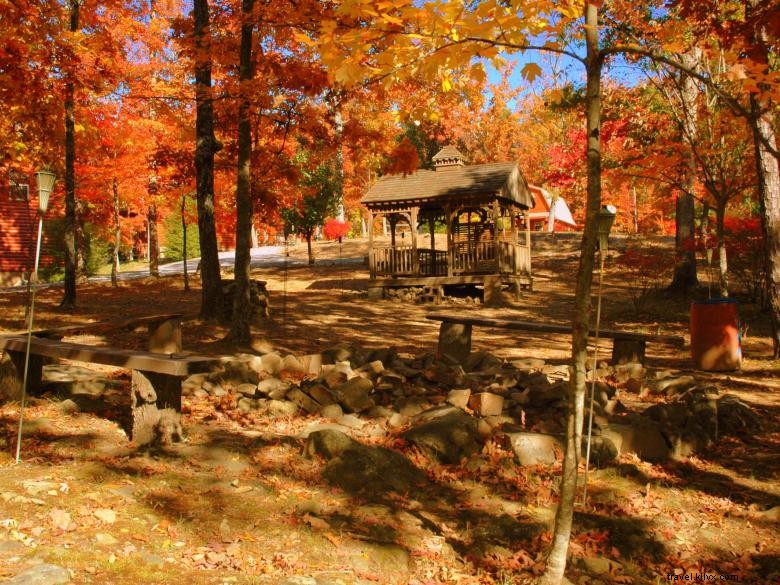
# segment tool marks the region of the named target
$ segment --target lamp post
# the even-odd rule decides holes
[[[600,267],[597,297],[597,306],[594,341],[594,350],[591,385],[589,400],[589,406],[588,427],[583,498],[583,504],[587,504],[587,488],[592,434],[593,410],[598,359],[600,325],[601,311],[602,289],[605,260],[608,250],[608,238],[618,209],[613,205],[604,205],[598,213],[598,238]]]
[[[42,240],[43,218],[48,206],[49,198],[56,180],[56,175],[44,167],[35,174],[38,188],[38,207],[37,211],[38,221],[36,252],[33,272],[30,276],[30,280],[33,285],[37,282],[40,254]],[[27,342],[25,356],[21,398],[19,424],[16,451],[16,464],[20,462],[21,443],[29,366],[30,349],[34,315],[36,286],[30,286],[30,304],[27,327]]]

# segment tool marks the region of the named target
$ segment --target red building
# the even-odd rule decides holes
[[[533,231],[545,231],[549,232],[570,231],[577,229],[577,225],[564,199],[561,196],[555,197],[549,192],[541,187],[533,185],[529,185],[529,189],[533,195],[534,201],[534,205],[528,214],[530,222],[530,229]],[[551,205],[553,209],[553,223],[551,227],[550,223],[551,215],[550,211]]]

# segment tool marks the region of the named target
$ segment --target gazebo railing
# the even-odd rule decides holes
[[[531,274],[531,257],[529,248],[524,245],[503,241],[496,243],[491,240],[478,242],[457,242],[452,249],[453,275],[474,274]],[[414,249],[410,246],[397,247],[387,246],[376,246],[370,251],[369,260],[372,277],[413,276],[448,276],[447,268],[448,252],[444,250]]]

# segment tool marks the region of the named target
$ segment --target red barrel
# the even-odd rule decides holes
[[[722,298],[703,301],[694,301],[691,306],[690,326],[692,358],[697,368],[707,371],[727,371],[739,369],[742,358],[738,304],[734,299]]]

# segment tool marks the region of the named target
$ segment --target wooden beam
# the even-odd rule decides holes
[[[369,249],[368,253],[369,263],[369,273],[371,279],[375,279],[376,277],[375,255],[374,248],[374,212],[371,208],[367,210],[368,220],[368,229]]]
[[[412,256],[412,264],[414,274],[419,274],[419,259],[417,253],[417,224],[419,209],[418,207],[412,207],[410,215],[411,236]]]
[[[31,354],[45,357],[65,359],[113,366],[127,369],[148,371],[177,376],[187,376],[193,373],[206,371],[210,365],[220,360],[214,358],[192,355],[175,355],[168,356],[144,351],[119,349],[107,347],[100,347],[32,337],[30,344]],[[27,342],[26,336],[0,336],[0,348],[8,351],[25,352]]]

